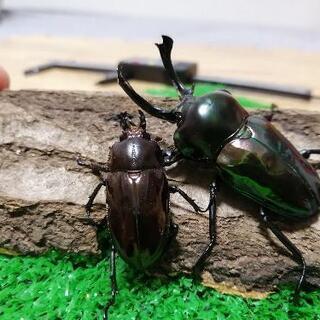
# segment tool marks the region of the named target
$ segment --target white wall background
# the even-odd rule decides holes
[[[181,0],[53,0],[3,0],[3,6],[6,10],[0,23],[0,39],[15,36],[45,35],[49,36],[70,37],[114,38],[132,41],[154,41],[162,34],[168,34],[182,42],[202,43],[215,45],[242,46],[250,46],[266,48],[295,48],[320,51],[320,0]]]
[[[148,17],[186,19],[207,22],[225,23],[243,25],[251,25],[267,27],[276,27],[306,30],[320,30],[320,0],[213,0],[199,0],[195,1],[181,0],[159,0],[155,1],[141,0],[92,0],[88,1],[82,0],[4,0],[4,7],[11,9],[24,9],[61,10],[89,12]]]

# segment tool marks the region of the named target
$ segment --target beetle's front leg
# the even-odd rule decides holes
[[[171,147],[167,149],[162,151],[163,152],[164,160],[164,166],[169,166],[177,162],[183,158],[180,152],[174,147]]]
[[[102,164],[92,160],[87,160],[80,157],[79,156],[76,160],[78,164],[78,165],[86,167],[92,170],[94,174],[99,175],[99,173],[100,171],[105,172],[109,172],[108,166],[106,164]]]

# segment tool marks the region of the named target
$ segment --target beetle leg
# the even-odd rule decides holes
[[[119,64],[118,69],[118,82],[121,87],[130,98],[140,107],[145,111],[151,115],[168,121],[174,123],[178,121],[179,119],[174,109],[168,111],[159,107],[155,106],[154,106],[147,101],[136,92],[129,83],[124,77],[121,71],[121,64]]]
[[[302,270],[301,275],[295,290],[295,301],[298,297],[298,295],[301,289],[301,287],[305,280],[306,268],[306,264],[303,256],[299,249],[285,236],[279,228],[270,221],[267,215],[264,211],[262,207],[260,210],[260,214],[263,220],[266,225],[272,232],[281,242],[292,254],[293,257],[301,267]]]
[[[111,297],[107,303],[106,304],[104,311],[104,315],[103,319],[106,320],[108,319],[108,312],[110,307],[114,304],[116,295],[118,292],[116,277],[116,269],[115,258],[116,254],[114,245],[112,243],[110,258],[110,271],[111,291]]]
[[[201,255],[198,259],[193,268],[193,274],[198,276],[199,272],[203,269],[203,266],[206,260],[210,254],[214,245],[215,245],[216,241],[216,211],[217,207],[216,202],[217,187],[217,183],[213,182],[214,183],[211,183],[209,188],[210,196],[210,200],[208,208],[209,210],[209,243]]]
[[[208,209],[209,208],[203,209],[197,205],[193,199],[188,196],[185,192],[178,187],[176,186],[169,185],[169,192],[172,193],[176,193],[178,192],[193,208],[197,213],[204,212],[206,212]],[[209,201],[209,205],[208,208],[210,206],[210,202]]]
[[[89,219],[91,211],[91,210],[93,203],[93,202],[102,186],[104,185],[104,182],[100,182],[95,188],[92,193],[89,197],[89,199],[85,207],[86,214]]]
[[[167,73],[173,84],[173,85],[178,91],[181,97],[183,97],[187,95],[192,95],[193,91],[193,88],[189,89],[185,87],[184,86],[178,77],[175,71],[172,63],[171,54],[172,49],[173,45],[173,40],[169,37],[164,35],[162,36],[163,42],[164,43],[158,44],[156,42],[156,46],[158,47],[162,61],[163,64]]]
[[[169,166],[175,163],[183,158],[180,152],[174,147],[175,148],[164,150],[162,151],[164,158],[164,166]]]
[[[99,175],[99,173],[100,171],[105,172],[109,172],[109,170],[106,164],[101,164],[95,161],[91,160],[87,160],[80,157],[79,156],[76,160],[78,164],[78,165],[86,167],[92,170],[94,174]]]

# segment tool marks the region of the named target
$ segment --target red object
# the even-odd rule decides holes
[[[5,89],[9,88],[10,82],[9,76],[5,70],[0,66],[0,91]]]

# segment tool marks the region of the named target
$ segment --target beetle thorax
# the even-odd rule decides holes
[[[216,159],[217,154],[227,139],[241,127],[248,114],[229,93],[218,91],[217,92],[193,99],[193,101],[188,100],[180,106],[181,120],[178,124],[178,127],[174,135],[175,144],[184,157],[199,160],[211,160]]]
[[[117,171],[144,170],[149,169],[158,168],[162,167],[163,162],[163,158],[162,153],[160,148],[156,142],[139,134],[137,135],[129,135],[121,141],[116,143],[112,146],[110,150],[109,165],[110,170],[114,172]]]

